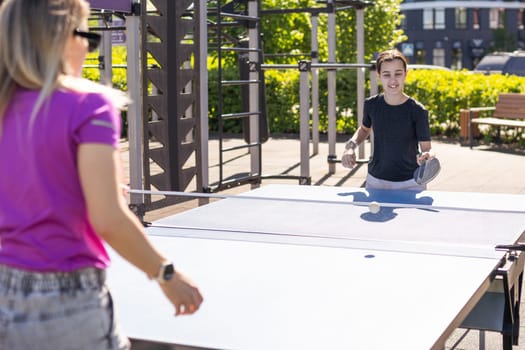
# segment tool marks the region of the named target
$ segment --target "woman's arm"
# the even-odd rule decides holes
[[[80,180],[87,206],[91,223],[98,234],[116,251],[127,260],[151,277],[156,276],[162,264],[168,261],[151,243],[144,233],[142,224],[134,214],[129,210],[121,189],[121,162],[119,152],[111,146],[102,144],[80,144],[78,152],[78,168]],[[173,279],[165,283],[161,284],[162,290],[175,307],[176,315],[192,313],[198,309],[202,301],[202,297],[200,293],[190,280],[177,270]]]

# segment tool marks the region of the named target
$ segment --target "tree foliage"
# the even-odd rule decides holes
[[[263,50],[266,56],[265,63],[296,63],[299,59],[297,54],[305,54],[302,59],[307,59],[311,51],[311,30],[312,26],[310,13],[306,11],[301,13],[264,14],[264,10],[279,10],[324,8],[326,4],[320,4],[314,0],[263,0],[261,5],[263,12],[261,26],[263,37]],[[375,53],[394,46],[406,40],[402,30],[398,29],[401,21],[400,6],[401,0],[377,0],[364,9],[365,62],[368,62],[374,58]],[[336,58],[338,62],[352,63],[357,61],[356,12],[354,8],[340,8],[336,12]],[[318,37],[319,45],[319,61],[326,62],[328,58],[328,15],[320,12],[319,17]],[[276,57],[267,54],[288,54],[288,57]]]
[[[493,41],[491,49],[493,51],[514,51],[518,44],[515,36],[511,34],[507,33],[506,29],[502,28],[493,30]]]

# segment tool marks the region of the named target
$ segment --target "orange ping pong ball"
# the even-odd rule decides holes
[[[369,205],[369,211],[374,214],[377,214],[380,210],[380,205],[376,201],[372,201]]]

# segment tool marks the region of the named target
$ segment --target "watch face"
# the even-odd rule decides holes
[[[164,267],[163,275],[163,279],[166,281],[168,281],[172,279],[175,273],[174,265],[173,264],[169,264]]]

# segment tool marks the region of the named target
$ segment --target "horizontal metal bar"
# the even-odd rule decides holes
[[[259,115],[262,113],[260,112],[241,112],[237,113],[223,114],[220,116],[224,119],[231,119],[248,117],[254,115]]]
[[[220,26],[221,27],[235,27],[244,26],[244,24],[240,22],[234,21],[236,22],[221,22],[219,23],[210,21],[208,24],[209,27],[216,28]]]
[[[335,69],[342,68],[340,69],[365,68],[371,68],[375,65],[370,64],[348,63],[311,63],[311,68],[318,68]]]
[[[370,64],[346,63],[310,63],[311,68],[326,69],[347,69],[368,68],[373,68],[374,65]],[[298,64],[262,64],[260,68],[268,70],[271,69],[298,69]]]
[[[260,176],[264,179],[284,179],[304,181],[311,181],[311,177],[307,177],[296,175],[278,174],[274,174],[276,175],[266,175]]]
[[[100,68],[100,65],[96,64],[86,64],[82,66],[83,68],[90,69]],[[126,69],[128,68],[127,64],[114,64],[110,66],[112,67],[110,68],[115,68]],[[146,68],[150,69],[156,69],[160,68],[156,65],[153,65]]]
[[[239,20],[254,21],[259,21],[259,19],[258,17],[243,15],[231,13],[224,12],[220,12],[220,16],[225,17],[227,17]]]
[[[311,53],[296,53],[298,54],[290,53],[265,53],[264,56],[267,57],[310,57],[311,55]]]
[[[265,70],[276,69],[298,69],[298,65],[296,64],[261,64],[261,69]]]
[[[231,188],[239,186],[244,184],[255,183],[260,183],[261,177],[257,175],[252,175],[225,180],[221,180],[219,184],[214,184],[204,190],[204,192],[217,192],[222,190]]]
[[[495,110],[495,106],[490,106],[488,107],[469,107],[468,110],[471,111],[475,112],[478,111],[491,111]]]
[[[245,52],[260,52],[261,50],[262,49],[254,48],[250,48],[232,47],[220,47],[221,50],[226,51]]]
[[[320,7],[318,8],[308,8],[286,9],[279,9],[271,10],[273,9],[266,10],[262,10],[261,13],[263,15],[272,15],[281,14],[302,13],[310,13],[312,14],[327,13],[331,11],[326,7]]]
[[[258,84],[262,82],[259,80],[232,80],[230,81],[221,81],[221,84],[226,85],[243,85],[254,84]]]

